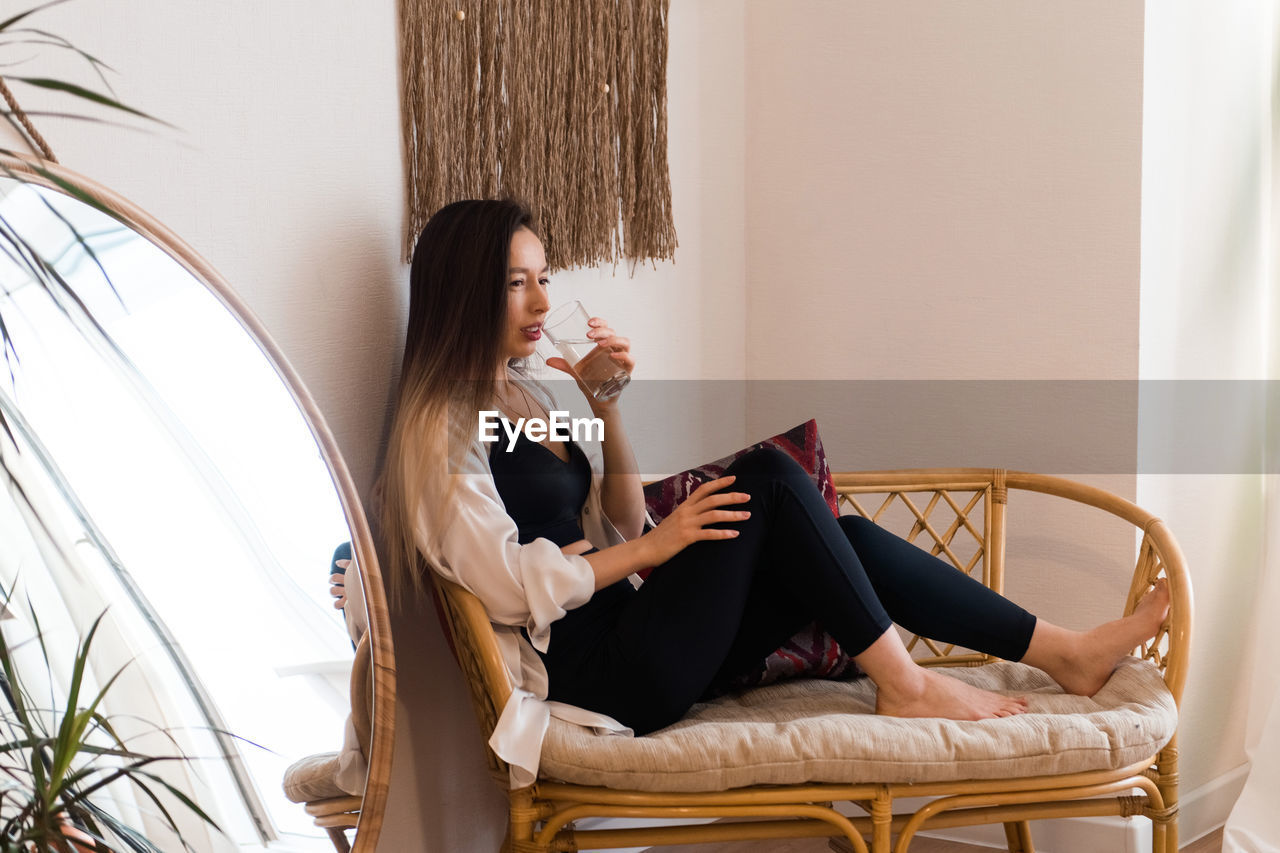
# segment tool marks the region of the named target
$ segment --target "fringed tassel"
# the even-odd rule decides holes
[[[406,178],[405,259],[410,258],[417,236],[433,211],[460,198],[510,196],[529,202],[538,218],[553,269],[627,260],[672,259],[677,243],[671,207],[666,118],[667,0],[400,0],[404,158]]]

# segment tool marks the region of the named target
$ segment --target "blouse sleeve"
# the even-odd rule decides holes
[[[539,538],[527,544],[519,545],[517,527],[498,495],[489,467],[479,445],[471,446],[461,472],[454,475],[455,483],[444,531],[433,531],[431,520],[435,515],[428,506],[420,507],[416,535],[418,547],[446,577],[472,592],[481,600],[491,620],[499,624],[525,627],[534,648],[547,651],[551,624],[567,612],[591,599],[596,581],[590,564],[584,557],[564,555],[553,541]]]

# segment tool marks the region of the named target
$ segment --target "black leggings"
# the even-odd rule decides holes
[[[852,657],[864,651],[896,622],[914,633],[1015,661],[1026,653],[1036,618],[938,558],[858,516],[835,518],[808,475],[786,454],[768,447],[742,456],[726,470],[738,478],[727,490],[750,493],[751,501],[727,508],[751,510],[750,519],[712,526],[739,529],[737,538],[696,542],[656,569],[637,591],[625,580],[597,592],[590,601],[553,624],[548,653],[542,656],[549,674],[549,698],[601,712],[644,734],[676,722],[706,693],[751,670],[801,628],[816,619]]]

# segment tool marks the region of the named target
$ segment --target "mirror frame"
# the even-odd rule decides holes
[[[13,178],[67,194],[56,182],[63,181],[97,200],[113,216],[175,260],[223,304],[263,353],[298,406],[329,470],[352,536],[352,545],[360,571],[367,613],[372,665],[371,743],[368,756],[368,773],[352,853],[373,853],[380,835],[389,792],[395,721],[395,663],[387,602],[369,524],[350,473],[323,416],[303,382],[258,318],[213,267],[172,231],[126,199],[91,180],[60,165],[0,150],[0,164]]]

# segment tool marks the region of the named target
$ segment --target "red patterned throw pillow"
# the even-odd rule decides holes
[[[659,522],[703,483],[720,477],[728,466],[742,455],[761,447],[773,447],[786,453],[798,462],[814,481],[835,516],[839,515],[835,487],[818,432],[816,420],[812,420],[717,460],[679,473],[645,486],[646,507],[655,523]],[[735,680],[731,687],[737,689],[761,685],[787,678],[804,677],[835,679],[849,679],[861,674],[853,660],[841,650],[835,640],[815,622],[800,631],[764,660],[757,669]],[[649,570],[639,573],[646,577]]]

